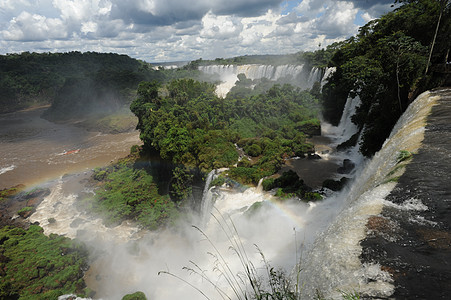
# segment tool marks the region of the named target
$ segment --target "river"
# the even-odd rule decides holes
[[[0,189],[7,188],[20,184],[32,186],[56,179],[65,174],[77,173],[108,164],[111,161],[127,155],[132,145],[141,143],[138,131],[116,134],[104,134],[97,132],[91,132],[71,124],[58,124],[50,122],[40,117],[46,108],[45,107],[0,115]]]
[[[396,178],[402,175],[405,167],[400,168],[398,158],[400,151],[418,152],[424,138],[426,116],[441,96],[427,92],[418,97],[400,119],[382,148],[371,160],[360,158],[355,171],[355,179],[342,191],[316,203],[305,203],[294,199],[290,201],[276,201],[273,197],[254,188],[241,192],[226,190],[205,190],[203,201],[211,201],[212,216],[209,211],[204,211],[204,217],[195,214],[169,230],[137,234],[133,224],[123,224],[115,228],[104,228],[101,221],[75,209],[76,193],[82,188],[76,175],[61,177],[63,173],[92,167],[91,163],[108,163],[113,157],[104,157],[102,153],[113,151],[109,147],[121,145],[123,153],[116,148],[118,157],[127,153],[130,145],[123,146],[124,138],[119,135],[110,136],[87,132],[72,125],[51,124],[39,118],[39,110],[2,116],[2,124],[10,124],[14,133],[2,130],[2,147],[12,153],[15,145],[21,152],[2,165],[3,176],[21,170],[26,173],[27,165],[34,165],[37,175],[28,177],[30,182],[45,181],[45,177],[56,179],[50,192],[29,220],[38,221],[47,233],[56,233],[85,240],[91,251],[91,269],[84,275],[88,286],[97,292],[96,297],[107,299],[121,299],[123,295],[140,290],[152,299],[202,299],[201,293],[191,286],[196,286],[211,299],[223,299],[223,292],[235,300],[250,292],[241,275],[250,267],[257,277],[264,278],[267,270],[262,255],[269,264],[289,275],[301,270],[299,283],[305,299],[313,299],[318,289],[326,298],[341,299],[340,291],[358,291],[366,298],[388,298],[395,293],[393,278],[396,274],[369,255],[363,262],[362,257],[379,244],[362,247],[361,242],[371,231],[371,222],[380,219],[387,207],[399,207],[412,213],[415,222],[416,211],[422,212],[434,204],[428,199],[431,189],[421,193],[425,198],[406,199],[400,203],[388,197],[396,185]],[[351,124],[345,122],[336,128],[325,128],[335,144],[341,141],[341,136]],[[449,232],[430,230],[431,241],[448,236]],[[259,201],[262,207],[253,211],[248,208]],[[9,185],[26,182],[17,177]],[[41,144],[47,151],[32,151]],[[444,206],[443,214],[445,219],[450,206]],[[77,154],[67,154],[63,151],[79,150]],[[132,133],[127,138],[137,138],[137,133]],[[103,137],[110,137],[104,143],[98,140]],[[442,120],[447,127],[448,114]],[[353,150],[346,154],[356,158]],[[55,222],[50,225],[49,218],[54,218]],[[345,110],[352,110],[351,102]],[[434,176],[449,177],[429,172]],[[442,151],[447,158],[449,152]],[[45,171],[39,171],[41,165]]]

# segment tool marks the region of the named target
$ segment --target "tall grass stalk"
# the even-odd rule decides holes
[[[302,288],[300,260],[302,259],[302,255],[298,257],[297,238],[296,230],[294,229],[296,253],[296,262],[293,276],[289,276],[282,270],[277,270],[271,266],[260,248],[254,244],[255,247],[262,259],[267,278],[258,275],[257,270],[247,254],[246,250],[235,225],[231,218],[220,213],[218,209],[214,207],[217,215],[211,213],[211,215],[229,242],[228,250],[233,251],[238,258],[243,271],[236,273],[231,269],[228,261],[215,244],[201,228],[193,225],[192,227],[198,231],[212,247],[213,251],[206,253],[214,258],[213,271],[218,273],[220,278],[224,278],[233,296],[230,295],[207,275],[205,271],[197,264],[190,260],[191,267],[183,267],[182,269],[198,276],[212,286],[223,300],[229,300],[235,299],[240,300],[301,300],[301,292]],[[211,300],[201,289],[179,276],[167,271],[161,271],[157,274],[166,274],[178,279],[192,287],[208,300]],[[343,300],[359,300],[361,295],[357,292],[353,292],[349,293],[340,291]],[[317,290],[314,299],[319,300],[326,300],[321,291]],[[294,284],[291,278],[295,279]]]

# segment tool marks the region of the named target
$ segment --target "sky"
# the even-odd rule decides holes
[[[0,0],[0,54],[28,52],[52,52],[87,51],[120,53],[149,62],[188,61],[200,58],[205,59],[225,58],[243,55],[266,54],[285,54],[315,50],[357,34],[359,26],[393,9],[394,0],[202,0]]]

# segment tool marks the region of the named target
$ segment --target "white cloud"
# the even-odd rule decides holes
[[[219,39],[223,40],[238,36],[242,29],[242,25],[239,19],[229,16],[218,16],[208,13],[203,17],[202,22],[203,27],[200,33],[201,37],[213,39]]]
[[[92,32],[96,32],[98,27],[96,23],[89,21],[90,22],[86,22],[82,23],[81,30],[82,33],[86,34]]]
[[[53,39],[63,39],[67,37],[67,33],[64,24],[60,19],[48,18],[44,16],[23,12],[19,15],[11,20],[7,29],[2,31],[1,34],[5,40],[18,41],[35,41]]]
[[[199,0],[195,1],[179,0],[0,0],[0,53],[31,51],[96,51],[125,53],[137,58],[153,61],[224,57],[248,54],[262,54],[291,53],[303,50],[318,50],[318,42],[325,46],[333,42],[347,38],[357,32],[357,27],[354,23],[359,9],[362,20],[367,20],[377,17],[389,7],[389,0],[368,1],[364,0],[290,0],[298,3],[289,3],[293,10],[280,14],[286,0]]]
[[[53,0],[52,2],[54,7],[60,10],[62,19],[67,20],[81,21],[88,20],[95,16],[107,15],[111,11],[112,5],[111,1],[93,0]]]
[[[354,8],[353,4],[349,2],[337,1],[332,5],[328,6],[324,12],[324,14],[316,20],[316,28],[323,34],[333,37],[352,35],[356,33],[358,27],[354,23],[358,10],[359,9]]]

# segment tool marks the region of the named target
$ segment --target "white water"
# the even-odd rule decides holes
[[[380,214],[383,205],[388,203],[384,199],[394,187],[395,183],[384,183],[389,173],[396,165],[398,155],[400,150],[417,151],[424,136],[425,119],[437,97],[431,97],[427,91],[418,97],[409,107],[400,119],[380,151],[360,169],[354,182],[349,189],[336,197],[336,201],[342,201],[344,209],[340,212],[337,218],[331,225],[316,241],[303,262],[305,277],[305,286],[304,293],[311,298],[316,288],[333,298],[341,299],[338,289],[346,291],[356,291],[372,297],[386,297],[392,294],[393,288],[389,274],[381,270],[379,265],[362,265],[358,257],[362,251],[359,242],[365,237],[366,231],[365,226],[369,217]]]
[[[360,98],[357,96],[354,98],[348,97],[338,126],[333,126],[328,123],[323,121],[321,125],[322,136],[330,137],[331,141],[331,147],[334,148],[340,144],[346,141],[358,132],[358,126],[352,122],[351,118],[355,113],[357,108],[361,102]],[[361,135],[360,135],[356,144],[356,145],[348,149],[344,152],[333,152],[330,156],[335,159],[341,161],[344,159],[350,159],[355,165],[359,165],[363,163],[364,158],[359,151],[359,144],[361,140]]]
[[[285,79],[291,83],[304,89],[310,89],[316,81],[322,82],[321,69],[317,68],[308,69],[303,65],[281,65],[277,66],[269,65],[264,65],[250,64],[248,65],[218,65],[200,66],[199,70],[207,74],[219,76],[222,83],[218,85],[216,91],[219,96],[225,97],[238,79],[238,74],[244,74],[247,78],[252,80],[265,78],[274,81]],[[331,71],[327,68],[325,73],[329,75]]]
[[[16,167],[15,165],[11,165],[7,167],[4,167],[0,168],[0,174],[3,174],[9,171],[11,171],[15,169]]]
[[[339,144],[347,140],[358,131],[358,127],[351,121],[351,117],[355,114],[357,108],[361,103],[360,99],[357,95],[355,98],[348,97],[338,126],[335,127],[323,122],[322,127],[322,135],[334,137],[334,144]]]
[[[336,67],[328,67],[330,68],[326,68],[325,72],[321,81],[321,87],[322,87],[328,82],[329,76],[336,71]]]
[[[118,242],[125,240],[135,239],[139,230],[130,222],[126,222],[114,228],[109,228],[103,225],[101,219],[91,216],[88,212],[76,210],[77,193],[69,190],[73,189],[78,190],[83,187],[78,186],[81,178],[89,176],[89,172],[84,174],[74,175],[59,179],[48,185],[52,185],[50,194],[42,201],[33,214],[29,218],[30,222],[38,222],[43,229],[45,234],[49,235],[53,233],[66,236],[73,239],[77,237],[94,241],[113,239]],[[48,221],[52,217],[54,221]],[[91,192],[87,190],[83,192]]]
[[[202,197],[201,208],[202,216],[201,214],[202,222],[201,224],[205,224],[208,222],[209,216],[210,213],[213,207],[214,201],[213,197],[214,197],[213,193],[212,193],[210,188],[210,184],[213,179],[215,174],[215,170],[212,170],[208,175],[206,180],[204,189]]]
[[[381,151],[359,168],[357,178],[349,189],[317,203],[304,203],[296,201],[275,202],[272,198],[251,188],[242,193],[222,190],[214,200],[213,216],[198,231],[189,225],[198,223],[199,216],[181,223],[176,229],[149,233],[140,237],[133,230],[124,232],[123,227],[111,228],[102,227],[96,220],[87,218],[83,222],[93,224],[89,229],[89,235],[102,238],[87,238],[88,245],[95,248],[93,266],[86,278],[90,287],[98,292],[97,296],[106,299],[120,299],[125,294],[141,290],[151,299],[203,299],[200,293],[182,281],[166,274],[158,275],[158,271],[168,271],[202,290],[211,299],[221,299],[216,289],[199,276],[181,269],[185,266],[196,268],[234,299],[230,286],[215,268],[221,268],[226,262],[234,275],[244,271],[235,252],[229,248],[239,239],[248,258],[263,275],[261,256],[253,245],[257,244],[271,265],[281,268],[289,272],[294,269],[299,257],[303,257],[301,264],[301,282],[306,299],[311,299],[316,289],[322,290],[326,297],[341,298],[337,290],[351,291],[355,290],[374,297],[387,297],[393,292],[389,274],[382,271],[378,265],[362,265],[358,257],[361,251],[359,241],[365,237],[365,227],[368,217],[379,214],[385,202],[384,197],[394,188],[394,183],[383,184],[387,175],[396,164],[396,159],[400,150],[416,151],[422,139],[424,130],[424,119],[435,100],[426,93],[420,96],[408,109],[398,123]],[[79,219],[82,214],[70,204],[74,197],[70,194],[63,194],[61,187],[65,182],[62,178],[31,219],[40,221],[46,233],[52,232],[71,236],[72,229],[67,226],[73,222],[65,216],[74,216]],[[245,211],[256,202],[263,202],[262,207],[251,213]],[[211,192],[208,188],[203,200],[208,202]],[[53,225],[45,220],[52,217],[57,220]],[[215,247],[226,261],[217,260],[218,254]],[[412,201],[412,206],[423,209],[419,203]],[[236,232],[229,226],[236,226]]]

